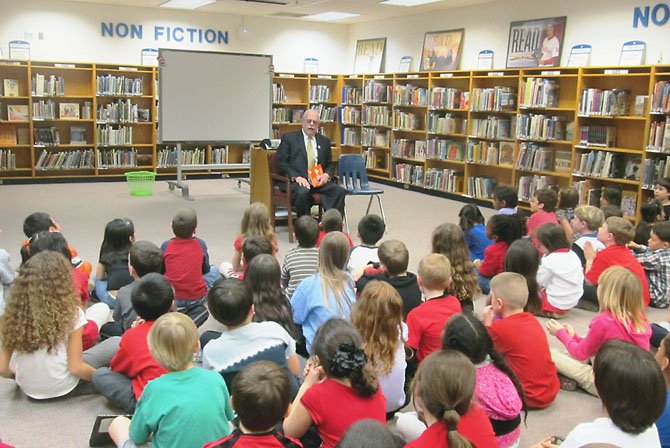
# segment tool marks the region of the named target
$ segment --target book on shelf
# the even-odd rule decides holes
[[[650,97],[646,95],[636,95],[633,107],[633,116],[643,116],[646,114],[648,102]]]
[[[461,192],[463,188],[463,183],[464,175],[462,171],[447,169],[430,168],[426,170],[424,182],[425,189],[426,188],[447,192]]]
[[[29,121],[29,109],[28,105],[12,104],[7,106],[7,115],[8,121]]]
[[[543,175],[527,175],[525,176],[520,176],[517,185],[517,192],[519,199],[529,201],[532,199],[536,191],[547,186],[556,185],[555,177]]]
[[[513,138],[512,129],[516,130],[516,124],[515,126],[516,117],[512,118],[508,117],[489,116],[484,119],[480,119],[476,118],[472,120],[472,135],[484,138]]]
[[[554,80],[541,78],[529,77],[525,83],[521,83],[519,95],[522,100],[522,106],[546,108],[553,108],[557,107],[558,103],[559,83]]]
[[[4,125],[0,124],[0,145],[17,145],[17,135],[15,131],[14,126],[10,125]]]
[[[635,217],[637,208],[637,192],[627,190],[623,190],[622,193],[621,209],[624,215],[630,217]]]
[[[86,128],[81,126],[72,126],[70,129],[70,144],[86,144]]]
[[[80,105],[77,103],[59,103],[59,119],[80,119]]]
[[[17,144],[20,145],[30,145],[30,135],[29,128],[25,127],[18,127],[16,130],[17,140]]]
[[[467,110],[469,107],[469,92],[464,92],[458,88],[446,87],[439,87],[438,86],[430,88],[430,96],[429,103],[431,109],[454,109]]]
[[[651,104],[650,109],[652,113],[665,113],[670,112],[670,81],[664,80],[660,80],[655,83],[651,99]]]
[[[647,158],[644,163],[644,171],[642,184],[644,188],[653,189],[660,179],[666,177],[670,177],[670,155],[665,157],[655,158]]]
[[[514,147],[514,143],[510,142],[500,142],[500,146],[499,165],[513,165]]]
[[[96,95],[99,96],[117,95],[130,96],[139,96],[143,95],[144,81],[142,77],[134,78],[123,76],[116,76],[109,74],[111,75],[98,75],[96,78]]]
[[[65,96],[65,80],[63,76],[50,75],[46,76],[41,74],[35,74],[32,78],[31,86],[32,88],[32,94],[35,96]]]
[[[616,89],[604,90],[596,88],[583,89],[580,99],[579,110],[579,115],[586,116],[594,115],[597,116],[625,116],[630,115],[630,91],[623,89]]]
[[[493,191],[498,183],[497,178],[491,177],[484,177],[472,176],[468,178],[467,187],[467,195],[479,198],[491,199],[493,196]]]
[[[394,169],[395,179],[399,182],[406,183],[418,186],[424,186],[424,170],[423,166],[406,163],[396,163]]]
[[[39,146],[51,146],[60,145],[60,135],[58,130],[54,126],[49,128],[35,128],[34,130],[35,144]]]
[[[430,112],[428,116],[428,132],[444,134],[464,134],[467,127],[467,119],[465,119],[460,115],[452,113],[448,113]]]
[[[572,155],[570,151],[562,150],[556,150],[555,153],[554,165],[554,169],[556,172],[567,173],[571,173],[571,161]]]
[[[492,88],[473,88],[471,96],[471,109],[474,111],[511,111],[516,109],[517,103],[517,95],[515,89],[504,86],[496,86]]]
[[[580,127],[580,145],[589,145],[609,147],[615,147],[617,142],[617,128],[614,126],[592,125],[585,125]]]
[[[624,179],[631,180],[639,181],[641,176],[641,170],[642,160],[640,156],[630,156],[625,161],[625,167],[623,177]]]
[[[10,170],[14,170],[17,168],[16,163],[16,155],[14,151],[7,149],[0,149],[0,169],[5,171]]]
[[[103,149],[97,151],[97,167],[100,169],[118,168],[129,167],[137,167],[139,162],[140,163],[136,148],[122,149],[118,149]],[[150,164],[150,158],[148,163],[141,163],[142,167]]]
[[[3,96],[11,97],[15,97],[19,96],[19,80],[15,79],[3,79]]]
[[[670,117],[666,117],[665,121],[652,121],[650,124],[650,128],[647,149],[660,152],[670,152]]]
[[[80,168],[92,169],[94,161],[94,153],[92,149],[81,149],[65,151],[49,151],[44,149],[41,153],[35,167],[36,170],[74,169],[82,169]]]

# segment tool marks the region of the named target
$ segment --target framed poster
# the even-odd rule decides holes
[[[353,74],[368,74],[381,73],[382,64],[384,57],[386,38],[375,38],[377,39],[357,40]]]
[[[506,67],[512,68],[552,67],[559,66],[566,25],[566,16],[559,17],[512,22],[510,26]]]
[[[421,56],[420,71],[432,71],[453,70],[457,68],[464,34],[464,29],[458,29],[454,30],[429,32],[425,34]]]

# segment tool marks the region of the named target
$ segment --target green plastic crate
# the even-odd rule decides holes
[[[125,174],[129,188],[130,194],[134,196],[148,196],[153,194],[156,173],[148,171],[135,171],[125,173]]]

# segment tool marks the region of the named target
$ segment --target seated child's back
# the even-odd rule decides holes
[[[290,300],[293,293],[302,280],[315,273],[317,269],[318,259],[318,250],[316,244],[319,233],[318,222],[310,216],[305,215],[297,219],[295,226],[295,234],[298,241],[298,246],[290,250],[285,256],[282,268],[281,281]]]
[[[650,299],[651,306],[662,308],[667,308],[670,304],[670,222],[664,221],[655,224],[652,229],[650,237],[648,241],[648,246],[637,246],[636,251],[634,255],[645,271],[649,283]]]
[[[350,255],[348,266],[349,271],[353,272],[370,263],[379,263],[378,252],[378,248],[377,244],[383,236],[386,229],[385,223],[380,216],[373,214],[368,214],[361,219],[358,225],[358,233],[361,244],[353,248]]]

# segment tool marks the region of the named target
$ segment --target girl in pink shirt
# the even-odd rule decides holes
[[[593,380],[593,370],[590,364],[583,363],[594,355],[607,340],[619,339],[633,343],[648,351],[651,328],[645,316],[641,281],[631,271],[620,266],[612,266],[604,271],[599,280],[597,294],[601,312],[589,323],[589,332],[584,338],[578,336],[569,324],[561,324],[552,319],[547,324],[548,331],[563,343],[570,357],[552,348],[552,357],[560,374],[573,380],[589,393],[597,394]]]

